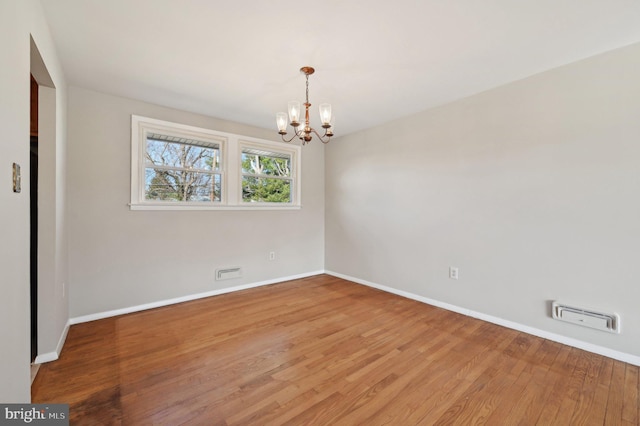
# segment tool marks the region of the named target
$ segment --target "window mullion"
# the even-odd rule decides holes
[[[145,168],[148,168],[160,170],[183,171],[191,172],[195,173],[214,174],[220,174],[220,172],[216,170],[200,169],[180,167],[171,166],[163,165],[158,165],[153,163],[145,162]]]
[[[241,176],[269,179],[271,179],[292,180],[292,177],[288,176],[269,175],[261,174],[255,174],[243,172]]]
[[[239,148],[238,137],[237,136],[230,137],[230,146],[226,153],[226,162],[225,166],[226,186],[227,190],[226,192],[228,205],[238,205],[241,201],[241,176],[239,179],[239,173],[241,172],[240,163],[241,156],[238,149],[231,149],[231,147]]]

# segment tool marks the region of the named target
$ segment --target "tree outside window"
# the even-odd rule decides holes
[[[291,184],[292,180],[291,167],[291,156],[286,154],[250,149],[242,149],[242,198],[243,202],[281,203],[291,203]]]
[[[156,134],[149,134],[146,141],[145,200],[177,202],[202,202],[221,201],[220,149],[218,145],[210,143]]]

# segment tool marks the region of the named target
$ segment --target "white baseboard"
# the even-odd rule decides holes
[[[323,273],[387,292],[448,310],[502,326],[556,342],[625,362],[633,365],[640,366],[640,356],[633,355],[608,348],[550,332],[507,320],[428,298],[404,291],[381,285],[328,270]]]
[[[63,347],[71,324],[71,320],[68,320],[59,339],[57,346],[55,351],[37,355],[33,363],[36,364],[40,364],[57,360],[58,359]]]
[[[292,276],[283,277],[232,287],[214,290],[207,292],[189,295],[150,303],[97,313],[71,318],[69,321],[71,325],[127,314],[189,301],[257,287],[298,279],[304,278],[325,273],[321,270]]]

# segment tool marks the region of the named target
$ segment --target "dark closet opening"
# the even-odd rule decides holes
[[[31,128],[30,135],[30,312],[31,362],[33,362],[38,354],[37,341],[37,333],[38,271],[38,85],[33,76],[31,76],[30,117]]]

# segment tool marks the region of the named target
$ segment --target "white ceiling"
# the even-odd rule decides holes
[[[308,65],[317,68],[310,80],[310,100],[313,105],[312,124],[317,126],[317,104],[331,102],[336,116],[336,136],[367,128],[605,51],[640,42],[640,0],[327,0],[316,2],[276,0],[41,0],[69,84],[275,130],[275,112],[286,110],[287,100],[304,100],[304,78],[298,68]]]

